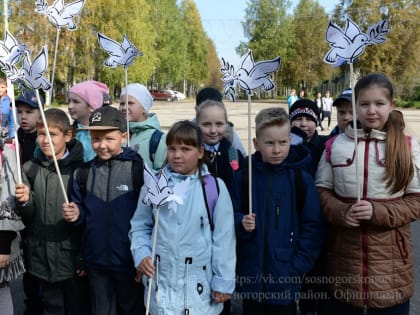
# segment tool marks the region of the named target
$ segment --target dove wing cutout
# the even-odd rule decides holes
[[[97,33],[99,45],[109,54],[109,57],[105,60],[103,64],[108,67],[114,68],[119,65],[126,67],[133,62],[135,57],[139,55],[141,56],[143,55],[127,38],[124,34],[123,40],[121,44],[110,38],[101,33]]]
[[[168,186],[168,181],[163,171],[159,172],[158,179],[154,173],[145,163],[144,168],[144,183],[147,188],[147,193],[144,198],[142,203],[153,205],[154,208],[160,207],[162,205],[168,202],[168,198],[173,192]]]
[[[242,58],[241,66],[236,73],[236,77],[238,81],[240,88],[246,91],[248,95],[252,95],[253,91],[258,88],[263,87],[264,91],[269,91],[275,88],[275,84],[271,79],[269,75],[273,72],[277,71],[280,66],[281,61],[280,57],[270,60],[254,63],[254,59],[251,51],[247,51],[249,52]]]
[[[63,0],[56,0],[50,7],[45,0],[37,0],[35,3],[36,7],[35,11],[41,14],[47,15],[49,20],[51,24],[58,28],[62,28],[67,26],[68,30],[73,31],[77,29],[77,26],[73,20],[73,18],[79,14],[84,6],[85,0],[79,0],[69,4],[65,5]]]
[[[384,35],[388,33],[389,30],[387,21],[383,21],[369,28],[367,35],[361,31],[358,25],[348,18],[346,24],[345,31],[335,24],[331,22],[329,23],[326,34],[326,39],[331,47],[324,58],[324,62],[337,66],[342,64],[344,60],[351,64],[364,52],[366,47],[370,45],[382,43],[385,41]]]
[[[51,84],[43,75],[47,67],[48,63],[48,52],[46,46],[44,46],[31,64],[31,62],[29,58],[29,54],[26,54],[24,58],[22,63],[22,67],[19,71],[19,79],[29,88],[34,90],[41,88],[45,91],[51,89]]]
[[[10,65],[14,65],[19,62],[25,53],[25,52],[29,52],[25,45],[15,38],[10,32],[6,30],[5,35],[4,41],[0,41],[0,61],[1,61]]]

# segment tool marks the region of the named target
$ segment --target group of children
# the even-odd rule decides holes
[[[315,308],[299,305],[304,314],[409,314],[409,300],[413,293],[413,264],[409,223],[417,219],[420,206],[420,154],[417,140],[404,134],[404,119],[396,109],[391,82],[383,74],[371,74],[359,80],[355,87],[357,126],[351,125],[351,91],[345,91],[333,102],[337,109],[339,127],[329,138],[318,135],[319,111],[316,103],[307,99],[298,100],[286,111],[279,107],[260,110],[255,119],[255,139],[251,173],[240,149],[229,141],[227,112],[222,100],[209,96],[215,91],[204,88],[198,95],[195,120],[176,121],[166,135],[160,135],[157,147],[150,152],[153,135],[160,127],[156,114],[149,113],[153,100],[145,86],[131,83],[121,93],[120,110],[103,105],[103,96],[108,94],[106,86],[94,81],[82,82],[69,90],[69,112],[75,122],[72,127],[65,111],[49,108],[45,113],[55,153],[69,201],[62,194],[45,127],[41,122],[23,118],[38,110],[28,92],[17,101],[20,128],[18,139],[36,139],[36,145],[31,145],[32,157],[23,166],[22,182],[14,178],[15,187],[1,201],[0,263],[1,277],[0,300],[10,278],[3,278],[3,272],[14,260],[12,244],[25,223],[23,238],[26,272],[36,278],[44,314],[144,314],[148,288],[151,284],[150,314],[229,314],[229,302],[234,292],[242,302],[242,314],[297,314],[296,300],[323,302]],[[145,165],[160,172],[155,181],[165,179],[176,197],[161,205],[159,211],[147,200],[152,192],[144,183],[143,172]],[[312,296],[301,288],[302,283],[314,282],[327,287],[326,295]],[[2,150],[2,181],[6,173],[7,146]],[[358,138],[356,156],[353,128],[357,128]],[[18,223],[7,229],[2,222],[10,224],[13,218]],[[156,247],[152,249],[152,240],[156,238]],[[248,198],[250,182],[252,198]],[[85,152],[94,152],[92,159]]]

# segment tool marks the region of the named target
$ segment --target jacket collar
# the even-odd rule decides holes
[[[374,140],[385,141],[387,138],[387,133],[385,132],[374,129],[368,130],[360,129],[356,130],[357,134],[357,138],[363,140]],[[349,137],[353,139],[354,137],[354,130],[350,124],[349,124],[345,130],[345,134]]]

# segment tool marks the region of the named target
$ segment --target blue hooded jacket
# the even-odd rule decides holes
[[[136,209],[139,193],[134,188],[132,162],[137,161],[143,163],[141,158],[134,150],[127,148],[123,148],[123,152],[109,160],[103,161],[95,157],[90,167],[86,182],[85,191],[82,191],[77,179],[79,169],[74,173],[72,200],[79,207],[80,215],[75,224],[85,224],[83,243],[84,259],[88,269],[108,271],[130,272],[134,270],[133,261],[130,250],[130,244],[128,236],[130,228],[130,221]],[[140,185],[143,185],[143,173],[140,174],[141,181]]]
[[[289,304],[299,298],[299,294],[301,277],[312,268],[322,248],[324,237],[324,224],[320,208],[319,197],[311,175],[305,171],[311,163],[309,150],[303,146],[291,146],[288,157],[279,165],[273,165],[263,162],[260,152],[254,153],[252,157],[252,183],[253,211],[256,215],[256,229],[251,232],[246,232],[241,224],[244,214],[248,214],[248,210],[243,206],[248,198],[248,194],[240,193],[244,191],[242,176],[247,176],[248,169],[242,170],[235,175],[232,196],[235,213],[235,225],[238,247],[237,270],[237,290],[242,293],[246,293],[246,298],[259,301],[268,304]],[[295,189],[295,180],[298,169],[300,173],[305,187],[301,189]],[[303,198],[303,209],[297,209],[297,198]],[[296,196],[297,191],[304,192],[305,196]]]

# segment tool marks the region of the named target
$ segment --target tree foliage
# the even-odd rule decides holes
[[[378,71],[386,73],[394,82],[400,95],[406,96],[412,94],[420,80],[420,24],[418,18],[420,14],[420,1],[390,0],[354,0],[349,8],[345,7],[343,0],[337,5],[333,15],[329,18],[323,7],[315,0],[301,0],[297,5],[293,13],[288,13],[285,9],[290,7],[289,1],[275,0],[249,0],[243,24],[244,33],[247,41],[240,43],[236,51],[242,55],[248,49],[252,49],[256,60],[264,60],[278,54],[283,58],[282,66],[277,79],[278,88],[285,87],[305,88],[309,92],[320,87],[323,82],[341,82],[340,88],[348,86],[348,65],[344,65],[340,68],[334,68],[324,63],[323,59],[329,48],[325,38],[326,31],[329,19],[344,27],[346,18],[349,17],[365,31],[372,25],[379,22],[382,17],[389,20],[390,32],[387,36],[387,42],[380,45],[369,46],[355,64],[356,73],[363,74]]]

